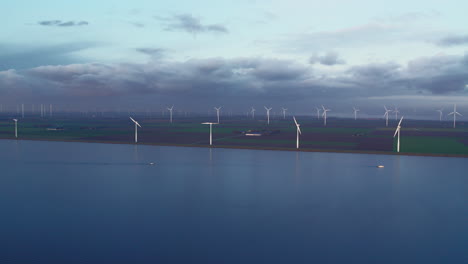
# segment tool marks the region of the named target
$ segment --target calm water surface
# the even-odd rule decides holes
[[[468,263],[468,159],[349,154],[317,153],[141,146],[98,144],[0,140],[0,263],[369,263]],[[377,164],[385,164],[385,169],[376,169]]]

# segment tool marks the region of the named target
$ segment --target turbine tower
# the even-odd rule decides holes
[[[385,109],[384,118],[386,118],[386,125],[388,128],[388,122],[389,112],[393,111],[391,109],[387,109],[385,105],[384,106]]]
[[[13,120],[15,123],[15,138],[18,138],[17,129],[17,122],[18,120],[17,119],[13,119]]]
[[[320,113],[321,109],[317,107],[315,107],[317,111],[317,119],[320,119]]]
[[[443,108],[440,109],[435,111],[439,112],[440,116],[439,114],[439,121],[442,121],[443,109]]]
[[[398,114],[399,112],[397,107],[395,105],[395,110],[392,111],[395,112],[395,120],[398,120]]]
[[[462,116],[461,114],[456,111],[456,104],[454,104],[454,111],[448,114],[449,115],[453,115],[454,117],[453,128],[457,127],[456,126],[456,115],[458,115]]]
[[[255,113],[256,109],[253,107],[251,108],[252,118],[255,119]]]
[[[323,114],[322,115],[324,119],[324,126],[326,126],[327,122],[327,112],[331,110],[330,109],[326,109],[322,104],[323,112]]]
[[[174,105],[173,106],[169,108],[169,107],[166,109],[170,111],[170,123],[172,123],[172,116]]]
[[[206,124],[204,125],[209,124],[210,126],[210,146],[212,146],[212,126],[213,124],[217,124],[219,123],[205,122],[201,124]]]
[[[400,135],[401,125],[403,118],[403,116],[402,116],[398,124],[397,128],[395,132],[394,137],[395,139],[395,136],[399,136],[397,138],[397,152],[400,152]]]
[[[131,117],[130,118],[135,124],[135,143],[139,142],[138,141],[137,132],[138,127],[142,128],[141,127],[140,124]]]
[[[269,126],[270,118],[270,110],[272,110],[271,106],[270,108],[268,108],[265,106],[263,107],[266,109],[267,113],[267,122]]]
[[[298,124],[294,116],[293,117],[297,130],[297,135],[296,148],[299,149],[299,135],[301,134],[300,125],[301,124]]]
[[[286,112],[288,109],[287,108],[283,108],[282,106],[283,118],[284,120],[285,118]]]
[[[356,107],[353,107],[355,120],[357,120],[357,112],[361,110],[354,108]]]
[[[217,122],[219,125],[220,121],[219,119],[220,109],[223,107],[219,106],[221,107],[216,108],[218,107],[214,107],[215,111],[216,109],[217,115]]]

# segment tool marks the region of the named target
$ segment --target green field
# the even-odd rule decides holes
[[[321,121],[303,117],[298,117],[301,122],[300,150],[363,152],[382,153],[395,153],[396,147],[396,141],[393,137],[395,127],[383,127],[381,120],[366,120],[356,121],[349,119],[336,120],[331,119],[328,127],[324,127]],[[127,117],[117,118],[63,118],[27,118],[18,122],[18,134],[20,139],[65,140],[97,142],[134,143],[134,125]],[[262,120],[231,119],[217,125],[213,125],[213,141],[215,146],[253,148],[296,149],[296,129],[292,120],[273,120],[269,126]],[[468,127],[463,123],[456,129],[451,128],[449,123],[441,123],[425,121],[406,120],[401,131],[401,154],[468,155]],[[209,126],[201,124],[207,118],[197,118],[178,120],[171,124],[167,120],[144,118],[138,118],[142,128],[138,131],[140,144],[208,146]],[[0,137],[6,139],[14,139],[14,122],[3,117],[0,121]],[[278,131],[276,133],[259,137],[248,137],[240,133],[248,130],[266,131]],[[46,128],[63,127],[63,130],[51,131]]]

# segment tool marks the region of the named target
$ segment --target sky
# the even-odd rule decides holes
[[[427,114],[438,118],[437,108],[451,109],[456,102],[458,111],[468,115],[468,46],[468,2],[449,0],[408,1],[356,0],[301,1],[297,0],[279,1],[253,0],[225,1],[176,0],[170,1],[139,0],[127,1],[55,1],[51,0],[35,1],[17,0],[2,3],[0,15],[3,25],[0,30],[0,104],[12,107],[20,103],[31,104],[50,103],[62,107],[113,109],[119,108],[158,109],[173,105],[186,111],[212,111],[214,106],[222,106],[235,112],[244,112],[253,106],[258,109],[268,106],[279,112],[282,106],[298,114],[315,113],[315,107],[325,105],[337,115],[353,115],[352,107],[360,108],[362,113],[383,115],[383,106],[398,107],[402,113]]]

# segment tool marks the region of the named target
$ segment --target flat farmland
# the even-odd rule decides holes
[[[301,125],[300,150],[307,151],[333,151],[381,153],[394,153],[396,148],[396,141],[393,137],[397,121],[390,121],[389,127],[385,127],[385,121],[380,119],[362,119],[358,120],[329,118],[327,127],[323,127],[323,121],[315,118],[297,116],[298,121]],[[129,118],[124,116],[116,118],[82,118],[74,117],[38,118],[26,118],[18,120],[18,139],[41,140],[54,140],[134,144],[134,124]],[[238,117],[221,119],[221,124],[213,125],[213,147],[222,147],[265,149],[294,150],[296,146],[296,128],[291,117],[284,119],[272,119],[269,126],[264,119],[255,120]],[[413,120],[404,120],[401,132],[401,154],[444,155],[468,155],[468,127],[460,121],[455,129],[451,127],[451,122],[444,122]],[[215,117],[177,118],[171,123],[166,119],[138,117],[134,117],[143,127],[138,129],[138,144],[161,145],[196,146],[205,147],[209,145],[209,125],[203,125],[202,122],[215,122]],[[14,139],[14,122],[9,118],[0,118],[0,137],[4,139]],[[259,131],[266,134],[261,136],[247,136],[243,134],[247,131]]]

